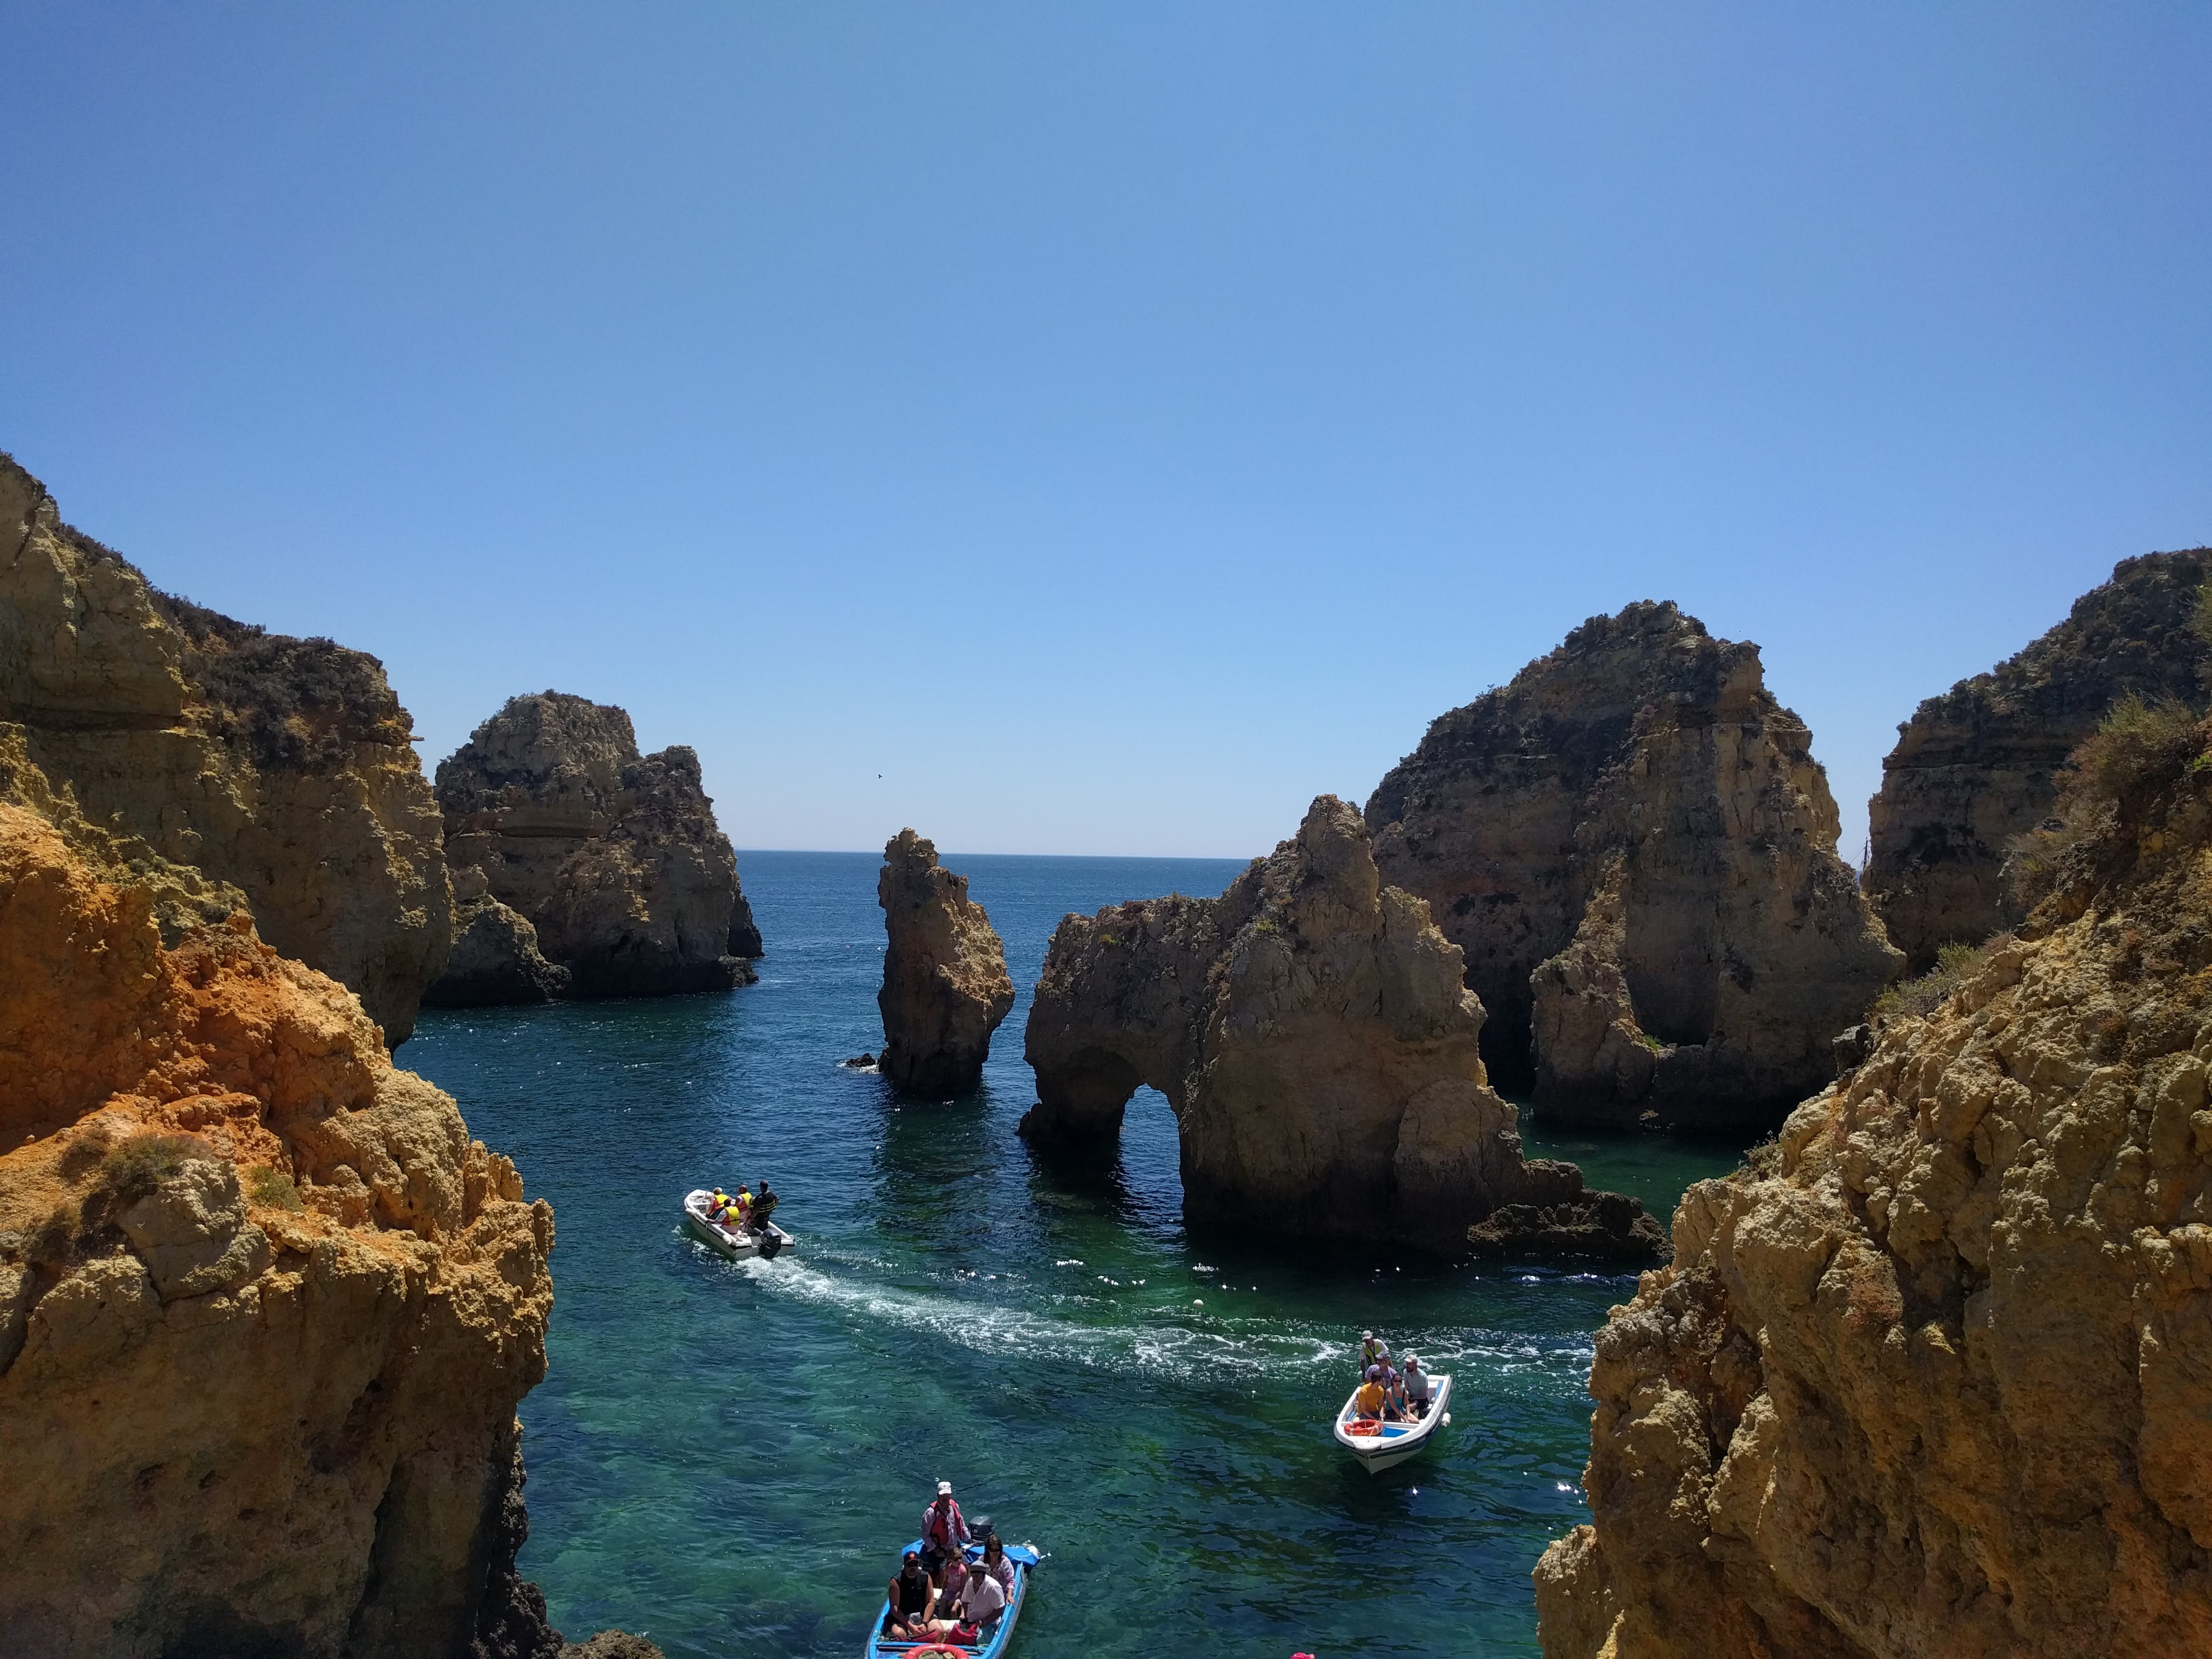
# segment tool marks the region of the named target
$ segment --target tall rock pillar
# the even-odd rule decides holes
[[[945,1095],[964,1092],[978,1084],[993,1033],[1012,1008],[1015,992],[1006,967],[1003,945],[982,907],[967,897],[967,878],[939,866],[933,843],[908,828],[888,842],[878,889],[888,933],[884,982],[878,999],[886,1041],[879,1068],[897,1087],[915,1093]]]

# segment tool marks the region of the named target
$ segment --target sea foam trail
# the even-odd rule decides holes
[[[840,1310],[869,1324],[891,1324],[997,1358],[1079,1364],[1095,1371],[1170,1376],[1325,1377],[1349,1373],[1357,1332],[1307,1329],[1259,1319],[1215,1315],[1198,1322],[1170,1311],[1142,1310],[1127,1324],[1089,1325],[1015,1307],[942,1293],[926,1293],[851,1279],[789,1260],[765,1261],[755,1258],[733,1265],[768,1291]],[[1431,1330],[1413,1334],[1426,1363],[1436,1371],[1473,1364],[1494,1373],[1523,1372],[1541,1393],[1560,1385],[1579,1386],[1593,1356],[1586,1334],[1547,1340],[1514,1333]]]

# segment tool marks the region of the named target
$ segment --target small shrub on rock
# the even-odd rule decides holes
[[[178,1173],[187,1160],[213,1157],[213,1148],[196,1137],[152,1134],[133,1137],[108,1152],[101,1164],[101,1185],[125,1203],[151,1194],[166,1179]]]
[[[1983,945],[1946,945],[1939,950],[1936,967],[1925,975],[1890,986],[1877,1000],[1874,1011],[1878,1018],[1898,1017],[1923,1018],[1933,1012],[1980,969],[1990,949],[2012,939],[2009,933],[1998,935]]]
[[[303,1212],[304,1206],[295,1184],[291,1177],[274,1169],[256,1166],[247,1171],[247,1190],[253,1201],[264,1206],[297,1212]]]

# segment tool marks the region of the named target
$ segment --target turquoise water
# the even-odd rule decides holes
[[[1172,1116],[1149,1091],[1133,1103],[1119,1157],[1091,1170],[1047,1170],[1013,1133],[1034,1092],[1019,1051],[1029,987],[1061,914],[1168,891],[1218,893],[1240,866],[1229,861],[953,858],[1003,933],[1022,1000],[1002,1030],[980,1094],[955,1104],[899,1104],[877,1079],[836,1062],[878,1044],[881,934],[872,856],[751,853],[740,864],[769,950],[758,985],[730,995],[428,1014],[401,1058],[457,1095],[475,1134],[510,1154],[558,1215],[550,1376],[524,1403],[532,1533],[522,1560],[571,1638],[612,1626],[650,1634],[673,1658],[859,1654],[885,1581],[937,1479],[1046,1558],[1013,1645],[1016,1656],[1176,1652],[1202,1630],[1210,1652],[1261,1656],[1534,1654],[1530,1567],[1546,1542],[1581,1519],[1591,1335],[1633,1276],[1399,1261],[1388,1250],[1307,1251],[1183,1234]],[[1354,1468],[1328,1437],[1327,1417],[1350,1389],[1350,1351],[1369,1323],[1455,1377],[1454,1423],[1429,1455],[1376,1477]],[[674,1218],[684,1189],[768,1173],[799,1248],[774,1262],[723,1263],[682,1238]],[[1608,1179],[1667,1207],[1687,1181],[1730,1166],[1734,1147],[1552,1140],[1532,1134],[1532,1151],[1593,1146]]]

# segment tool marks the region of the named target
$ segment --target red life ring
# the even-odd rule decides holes
[[[948,1659],[970,1659],[967,1650],[943,1644],[933,1644],[908,1650],[905,1659],[939,1659],[941,1656]]]
[[[1356,1437],[1373,1437],[1380,1427],[1379,1419],[1370,1418],[1361,1418],[1346,1424],[1346,1432]]]

